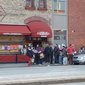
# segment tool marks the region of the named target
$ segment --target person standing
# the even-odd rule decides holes
[[[24,45],[23,50],[23,55],[26,55],[27,51],[26,47]]]
[[[45,60],[46,64],[48,62],[50,62],[50,47],[47,43],[47,45],[44,51],[45,56]]]
[[[53,62],[53,50],[51,46],[49,45],[48,44],[44,51],[45,57],[45,62],[49,62],[51,65]]]
[[[66,48],[69,60],[69,64],[72,65],[73,63],[73,54],[75,50],[73,46],[72,45],[71,43],[67,49]]]
[[[53,49],[50,45],[50,64],[53,64]]]
[[[39,59],[39,64],[40,66],[43,62],[43,58],[39,55],[42,53],[44,53],[44,51],[42,47],[39,47],[38,53]]]
[[[63,59],[63,65],[67,65],[68,63],[68,57],[66,48],[68,48],[64,46],[63,49],[62,55]]]
[[[60,51],[57,43],[54,48],[54,50],[55,62],[57,64],[59,64],[59,59]]]
[[[62,50],[60,50],[60,63],[63,64],[63,56],[62,56],[64,52],[65,46],[62,46]]]
[[[33,51],[34,46],[33,48],[33,43],[32,45],[31,43],[30,47]]]
[[[37,64],[39,64],[39,57],[38,53],[39,49],[39,44],[37,44],[36,47],[37,52],[35,57],[36,63]]]
[[[38,53],[38,52],[35,48],[34,46],[32,50],[33,51],[33,55],[34,63],[37,63],[36,58],[36,57]]]
[[[32,65],[32,62],[33,52],[31,48],[32,47],[28,47],[27,53],[28,59],[28,65]]]
[[[84,49],[84,46],[82,44],[79,51],[79,53],[83,53]]]
[[[25,44],[21,49],[21,53],[22,55],[26,55],[27,51],[27,47],[26,49]]]

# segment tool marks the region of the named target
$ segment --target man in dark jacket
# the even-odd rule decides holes
[[[57,43],[54,48],[54,50],[55,62],[57,64],[59,64],[59,59],[60,51]]]
[[[28,47],[27,53],[28,59],[28,65],[32,65],[32,61],[33,53],[31,47]]]
[[[53,57],[52,59],[53,50],[52,52],[52,47],[49,46],[51,45],[47,45],[47,46],[44,51],[45,57],[45,62],[50,62],[52,65],[52,61]],[[51,59],[51,63],[50,61]]]
[[[53,49],[50,45],[50,64],[53,64]]]

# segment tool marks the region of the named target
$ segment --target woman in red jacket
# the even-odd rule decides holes
[[[72,65],[73,63],[73,54],[75,50],[72,45],[71,43],[67,49],[66,49],[68,54],[69,60],[69,64]]]

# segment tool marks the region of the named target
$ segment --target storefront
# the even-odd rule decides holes
[[[31,22],[27,24],[32,34],[30,34],[32,35],[27,37],[29,38],[27,38],[29,43],[32,43],[35,47],[36,45],[37,44],[41,44],[39,45],[45,46],[45,44],[52,44],[50,38],[51,40],[52,35],[52,31],[50,27],[46,24],[42,22],[38,21],[34,21],[32,22]]]
[[[21,50],[23,47],[23,46],[27,47],[28,45],[33,44],[33,46],[36,46],[36,44],[39,44],[43,46],[44,48],[46,44],[50,44],[49,40],[47,39],[52,37],[52,32],[49,26],[46,24],[42,22],[38,22],[38,21],[36,22],[31,22],[26,25],[0,25],[0,63],[9,62],[26,62],[28,61],[28,57],[26,55],[22,54],[21,55]]]
[[[27,42],[25,36],[28,36],[26,35],[30,36],[31,34],[31,33],[27,26],[25,25],[0,25],[0,63],[3,62],[18,62],[27,61],[27,57],[28,56],[22,55],[21,56],[21,52],[20,49],[23,48],[23,45],[27,45]],[[26,57],[26,58],[22,58],[25,57]]]

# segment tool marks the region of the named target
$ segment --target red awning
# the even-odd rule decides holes
[[[23,25],[0,25],[0,35],[30,35],[31,33],[28,28],[27,26]]]
[[[46,24],[42,22],[37,22],[39,21],[35,22],[32,22],[28,24],[28,26],[32,34],[31,37],[52,37],[52,32],[49,26]]]

